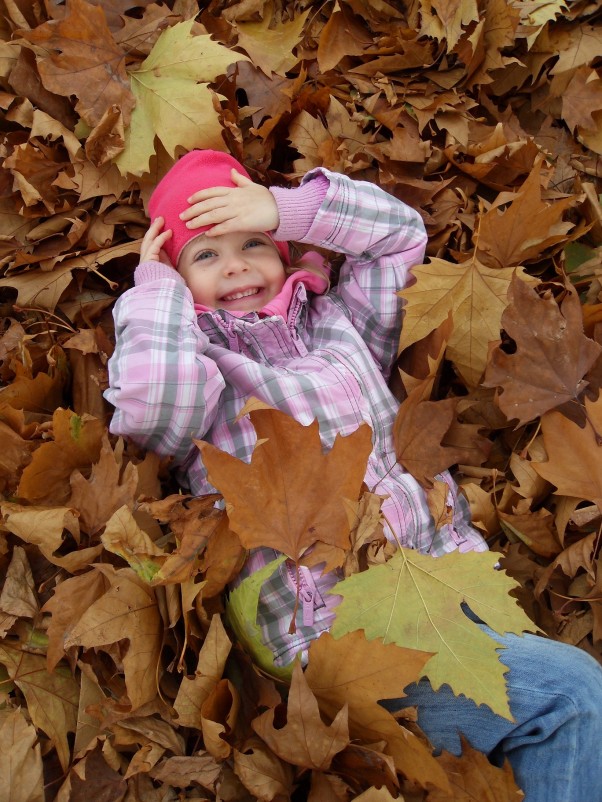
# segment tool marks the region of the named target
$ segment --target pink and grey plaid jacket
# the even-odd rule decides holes
[[[407,284],[410,266],[422,262],[427,237],[419,214],[375,185],[318,168],[305,176],[299,189],[271,189],[278,204],[281,224],[274,238],[313,244],[346,255],[336,287],[321,296],[310,293],[302,281],[296,285],[286,317],[253,313],[237,316],[221,310],[197,313],[187,286],[176,271],[158,262],[143,263],[136,271],[136,286],[123,294],[115,304],[116,350],[109,363],[110,386],[105,395],[115,408],[110,431],[129,437],[144,448],[173,457],[180,481],[196,496],[215,491],[207,480],[200,453],[191,438],[203,439],[249,463],[257,436],[249,420],[236,417],[251,395],[307,424],[317,418],[323,445],[330,448],[337,434],[347,435],[365,421],[373,428],[373,449],[364,479],[368,487],[386,498],[382,509],[388,525],[387,538],[435,557],[454,550],[486,550],[484,541],[470,523],[468,506],[448,473],[439,476],[449,484],[448,504],[454,509],[453,522],[436,531],[421,486],[396,462],[391,429],[399,405],[386,384],[397,350],[401,320],[401,301],[395,293]],[[283,562],[263,586],[257,615],[265,644],[274,652],[276,665],[288,665],[299,652],[303,658],[310,642],[331,626],[338,597],[328,593],[340,578],[334,571],[321,577],[319,570],[300,569],[300,586],[289,562]],[[270,549],[256,549],[250,554],[242,575],[247,575],[279,556]],[[294,635],[288,632],[298,591],[300,601]]]

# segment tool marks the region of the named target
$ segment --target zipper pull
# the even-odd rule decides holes
[[[303,625],[306,626],[314,626],[314,595],[311,589],[307,588],[303,588],[300,593],[302,603]]]

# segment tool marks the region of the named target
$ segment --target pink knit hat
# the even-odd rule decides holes
[[[165,218],[164,229],[172,229],[172,236],[162,248],[175,266],[185,245],[193,239],[208,230],[211,226],[189,229],[178,215],[189,206],[187,199],[197,191],[217,186],[230,187],[236,186],[231,179],[231,169],[234,168],[243,175],[250,178],[244,167],[228,153],[211,150],[194,150],[181,157],[158,183],[149,199],[149,211],[151,222],[159,216]],[[290,264],[290,255],[288,243],[274,241],[285,264]]]

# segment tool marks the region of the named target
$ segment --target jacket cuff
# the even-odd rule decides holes
[[[320,208],[329,188],[329,179],[322,174],[318,174],[300,187],[291,188],[275,187],[269,188],[275,199],[278,209],[280,222],[278,227],[272,234],[275,240],[279,241],[300,240],[307,234]]]
[[[134,273],[134,280],[136,286],[153,281],[166,278],[175,279],[177,282],[185,285],[185,282],[181,275],[173,268],[161,262],[155,261],[147,261],[139,264]]]

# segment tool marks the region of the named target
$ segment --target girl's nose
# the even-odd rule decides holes
[[[227,275],[234,275],[248,270],[248,265],[243,254],[230,254],[226,260],[224,270]]]

